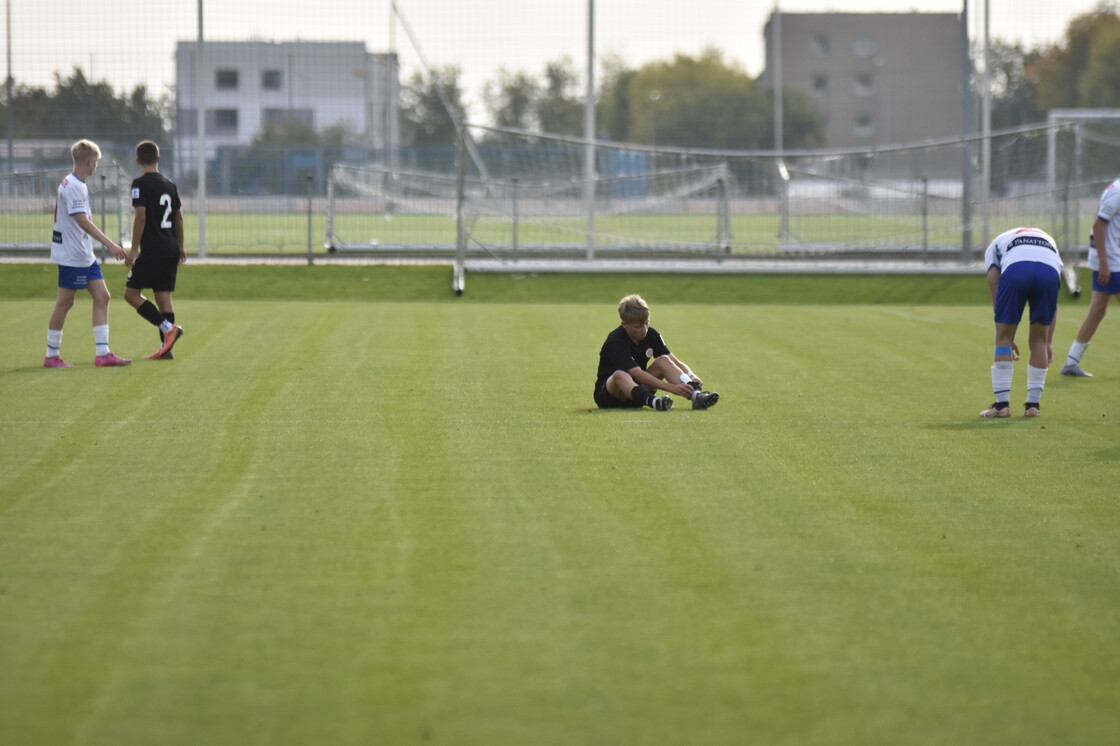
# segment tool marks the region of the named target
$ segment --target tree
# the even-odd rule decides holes
[[[56,72],[54,90],[23,85],[14,86],[12,102],[14,136],[20,138],[58,138],[75,139],[86,137],[101,141],[130,143],[147,138],[159,140],[166,138],[169,107],[168,97],[157,100],[152,99],[144,85],[137,85],[131,93],[116,94],[107,82],[90,83],[80,68],[75,67],[70,77],[64,79]],[[8,101],[0,107],[0,116],[6,118]]]
[[[1079,105],[1088,108],[1114,108],[1120,105],[1120,19],[1113,15],[1107,23],[1101,23],[1093,35],[1085,68],[1078,82],[1077,91]]]
[[[496,126],[547,132],[552,134],[581,135],[583,131],[583,101],[578,90],[580,78],[569,57],[546,63],[542,76],[539,80],[524,72],[512,73],[504,68],[500,70],[498,80],[485,86],[484,92],[491,119]]]
[[[432,70],[426,78],[420,71],[414,74],[401,92],[402,138],[406,144],[425,146],[430,145],[454,145],[457,139],[456,122],[448,112],[448,105],[454,112],[459,123],[465,120],[465,108],[462,103],[463,95],[459,79],[462,72],[457,65]]]
[[[1120,88],[1116,87],[1116,71],[1120,66],[1120,43],[1118,39],[1120,20],[1114,6],[1103,3],[1093,10],[1073,19],[1067,28],[1064,44],[1055,45],[1039,54],[1027,68],[1034,82],[1039,110],[1044,111],[1055,108],[1110,108],[1120,103]]]
[[[491,119],[495,126],[529,130],[533,129],[536,125],[534,113],[534,103],[537,99],[539,92],[537,83],[525,72],[511,72],[502,67],[498,73],[498,81],[485,84],[484,94]]]
[[[648,144],[729,149],[750,149],[769,148],[772,143],[772,104],[767,90],[738,67],[725,62],[719,49],[709,48],[698,57],[679,54],[670,62],[659,61],[645,65],[627,80],[626,100],[629,106],[629,124],[627,139]],[[784,106],[785,142],[787,147],[809,147],[823,142],[823,129],[815,104],[808,95],[787,90],[783,99]]]
[[[614,141],[623,141],[627,138],[630,126],[631,108],[629,93],[631,83],[637,72],[628,67],[623,59],[616,55],[608,55],[602,59],[603,72],[599,90],[597,95],[598,99],[596,119],[600,135]]]
[[[1036,51],[1025,51],[1020,43],[1010,44],[997,39],[990,42],[989,57],[992,66],[990,80],[992,88],[992,128],[999,129],[1026,125],[1042,121],[1045,117],[1038,107],[1036,88],[1029,71],[1040,53]],[[976,49],[976,56],[982,55],[982,50]]]
[[[547,63],[544,74],[544,84],[535,105],[536,114],[539,124],[544,131],[556,134],[579,136],[583,134],[583,114],[584,104],[578,90],[580,77],[574,68],[571,58],[565,57],[560,60]]]

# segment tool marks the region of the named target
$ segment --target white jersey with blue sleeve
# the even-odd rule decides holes
[[[1114,270],[1120,266],[1120,178],[1108,186],[1102,193],[1098,209],[1097,216],[1108,223],[1105,237],[1106,255],[1109,267]],[[1090,269],[1095,271],[1099,270],[1099,256],[1095,248],[1090,248],[1088,254],[1088,265]],[[1094,235],[1093,240],[1094,245],[1102,238]]]
[[[76,216],[83,213],[90,219],[92,214],[88,189],[86,184],[72,172],[59,184],[56,202],[51,250],[51,262],[59,265],[71,267],[89,267],[96,261],[92,246],[92,239],[77,222]]]
[[[1030,261],[1046,264],[1059,271],[1062,269],[1062,263],[1055,240],[1046,232],[1033,228],[1016,228],[998,235],[988,247],[985,253],[985,271],[994,266],[1003,271],[1012,264],[1022,261]]]

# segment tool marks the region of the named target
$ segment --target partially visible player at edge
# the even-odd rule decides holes
[[[1027,392],[1024,413],[1026,417],[1040,417],[1040,400],[1049,366],[1053,357],[1052,342],[1056,318],[1062,263],[1053,238],[1043,231],[1032,228],[1017,228],[1002,233],[994,239],[985,252],[987,279],[993,303],[995,326],[995,346],[991,377],[996,402],[980,414],[986,418],[1006,418],[1011,416],[1009,404],[1014,360],[1018,359],[1018,348],[1014,340],[1025,306],[1030,305],[1029,343],[1030,353],[1027,369]]]
[[[618,307],[621,325],[609,334],[600,351],[598,369],[593,398],[599,408],[634,408],[646,406],[659,411],[671,410],[674,405],[669,395],[659,397],[654,393],[659,389],[691,400],[693,409],[707,409],[719,401],[719,393],[702,391],[703,383],[687,366],[670,352],[660,334],[649,325],[650,313],[647,303],[638,295],[629,295],[621,300]]]
[[[160,331],[160,348],[144,359],[171,359],[173,345],[183,333],[182,328],[174,324],[175,314],[171,296],[176,284],[178,266],[186,262],[181,204],[176,185],[159,171],[160,152],[156,143],[146,140],[136,146],[136,160],[144,173],[132,182],[131,197],[135,212],[131,249],[125,261],[131,269],[127,279],[124,298],[139,314]],[[156,301],[154,305],[140,291],[151,287]]]
[[[114,356],[109,347],[108,307],[111,298],[100,267],[93,253],[91,237],[103,245],[118,259],[125,259],[126,251],[106,236],[93,224],[89,193],[86,181],[96,170],[101,154],[99,147],[91,141],[82,138],[71,146],[73,171],[62,180],[57,191],[51,249],[51,262],[58,265],[58,293],[48,324],[47,350],[43,365],[50,368],[71,368],[60,356],[63,327],[67,314],[72,307],[78,290],[86,289],[92,298],[92,327],[95,344],[95,366],[100,367],[126,366],[132,361]]]
[[[1083,356],[1098,327],[1105,317],[1110,299],[1114,297],[1120,299],[1120,260],[1120,179],[1116,179],[1106,188],[1101,196],[1096,217],[1090,238],[1088,265],[1092,272],[1092,294],[1086,315],[1069,350],[1067,358],[1061,370],[1062,375],[1077,377],[1092,377],[1079,366]]]

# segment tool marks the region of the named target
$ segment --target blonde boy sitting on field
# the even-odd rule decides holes
[[[659,389],[691,400],[693,410],[707,409],[719,401],[719,393],[702,391],[703,383],[685,364],[670,352],[661,335],[649,325],[650,315],[648,304],[638,295],[628,295],[621,300],[618,307],[621,325],[609,334],[600,351],[598,370],[593,399],[599,408],[629,408],[646,406],[659,411],[672,410],[673,403],[669,394],[659,397],[654,393]]]

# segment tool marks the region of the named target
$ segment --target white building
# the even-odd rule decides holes
[[[219,146],[246,145],[270,122],[293,119],[319,132],[338,125],[365,147],[388,154],[399,140],[398,108],[399,86],[396,54],[370,54],[362,42],[205,42],[201,86],[197,72],[197,41],[180,41],[176,51],[177,141],[181,164],[188,170],[197,150],[197,110],[200,87],[205,97],[207,154],[211,158]]]

